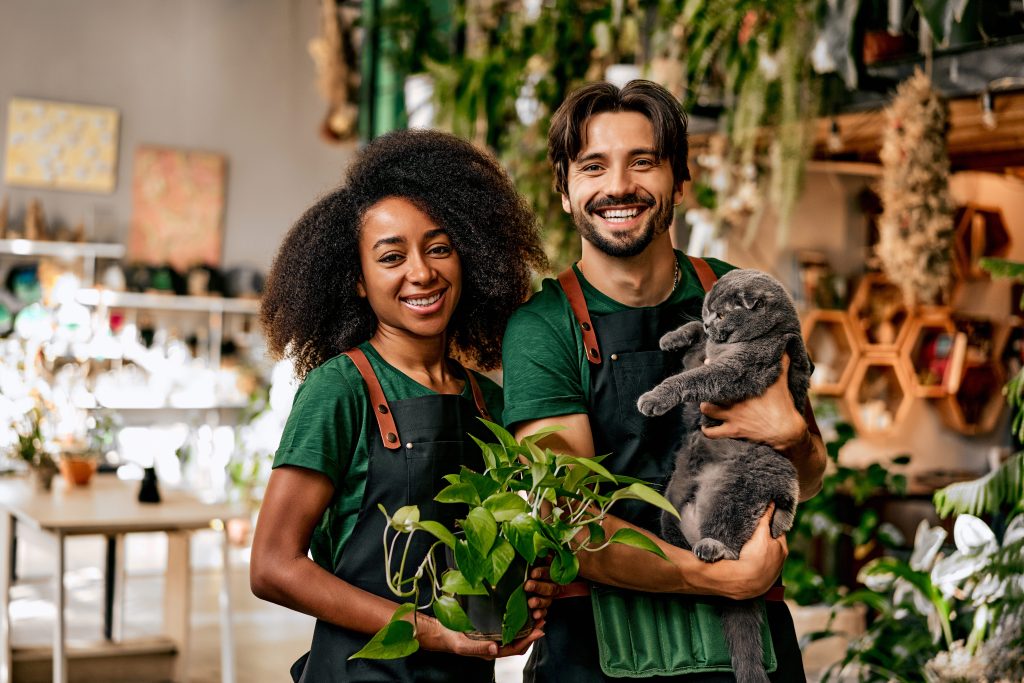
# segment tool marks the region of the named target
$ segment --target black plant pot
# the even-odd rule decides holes
[[[522,557],[517,555],[495,588],[484,582],[487,595],[456,595],[455,598],[466,613],[475,630],[466,632],[467,637],[474,640],[501,642],[503,621],[508,600],[518,587],[523,585],[527,573],[528,565]],[[528,608],[527,620],[524,625],[516,634],[515,639],[523,638],[530,633],[533,627],[534,621]],[[449,568],[457,569],[453,553],[448,547],[444,550]]]

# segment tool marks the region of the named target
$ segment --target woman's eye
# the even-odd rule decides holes
[[[452,252],[452,248],[450,245],[440,244],[441,245],[436,245],[430,248],[428,253],[435,255],[442,255],[442,256],[450,254]]]
[[[392,252],[385,254],[378,259],[378,262],[384,264],[392,264],[397,263],[403,259],[403,255],[395,252]]]

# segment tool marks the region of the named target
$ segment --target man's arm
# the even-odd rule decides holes
[[[669,544],[656,536],[613,516],[607,517],[603,524],[606,536],[610,537],[621,528],[633,528],[651,538],[670,559],[666,562],[643,550],[621,544],[612,544],[597,552],[583,551],[579,553],[580,573],[583,578],[624,588],[654,592],[718,595],[735,599],[745,599],[760,595],[769,589],[780,572],[788,551],[784,535],[772,540],[769,529],[771,509],[768,510],[751,539],[742,549],[738,560],[724,560],[709,564],[698,559],[690,552]],[[560,425],[567,428],[544,438],[539,444],[547,449],[580,457],[593,457],[595,452],[588,414],[569,414],[523,422],[516,426],[515,435],[519,439],[548,426]]]
[[[778,451],[790,459],[797,471],[801,501],[807,500],[820,491],[827,460],[825,447],[820,435],[812,434],[803,415],[796,410],[788,385],[789,356],[785,355],[782,360],[783,369],[775,383],[769,387],[763,395],[726,407],[702,402],[700,409],[705,415],[723,421],[722,425],[703,428],[704,434],[711,438],[729,438],[746,439],[763,443]]]

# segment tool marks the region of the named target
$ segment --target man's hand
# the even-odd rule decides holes
[[[733,599],[748,599],[762,595],[772,586],[782,570],[783,564],[788,554],[788,548],[785,536],[781,535],[777,538],[772,538],[770,530],[771,519],[775,509],[774,504],[770,504],[758,524],[752,536],[740,550],[739,559],[732,561],[722,561],[713,566],[720,566],[727,574],[716,579],[717,584],[715,593]]]
[[[701,412],[709,417],[723,421],[721,425],[701,428],[708,438],[726,438],[745,439],[763,443],[780,452],[787,451],[806,437],[807,425],[802,415],[796,410],[788,385],[788,370],[790,363],[789,355],[783,355],[781,372],[778,378],[761,396],[748,399],[730,406],[722,406],[705,402],[700,405]]]

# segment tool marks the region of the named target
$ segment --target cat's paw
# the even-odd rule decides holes
[[[674,405],[659,399],[656,391],[650,391],[640,396],[637,403],[638,410],[644,415],[650,417],[659,416],[664,414],[670,410]]]
[[[728,548],[720,541],[710,538],[703,538],[694,545],[693,552],[698,558],[705,562],[712,563],[723,559],[732,560],[738,559],[738,554]]]

